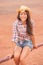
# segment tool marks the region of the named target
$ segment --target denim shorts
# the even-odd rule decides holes
[[[26,40],[22,41],[18,41],[18,43],[16,43],[18,47],[19,46],[22,47],[22,48],[26,46],[30,47],[32,50],[33,46],[32,41],[30,40]]]

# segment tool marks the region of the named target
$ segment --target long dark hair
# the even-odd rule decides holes
[[[33,35],[33,32],[31,20],[29,11],[25,10],[26,14],[27,14],[27,18],[26,22],[27,26],[27,30],[26,30],[29,35]],[[20,12],[19,12],[17,17],[19,21],[20,19],[21,21],[20,16]]]

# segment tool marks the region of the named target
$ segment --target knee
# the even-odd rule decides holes
[[[18,54],[14,54],[14,60],[18,60],[19,59],[19,55]]]
[[[24,65],[24,58],[20,57],[20,61],[19,65]]]
[[[24,58],[20,57],[20,61],[24,60],[22,59]]]
[[[24,60],[24,58],[22,57],[20,57],[20,62],[23,62]]]

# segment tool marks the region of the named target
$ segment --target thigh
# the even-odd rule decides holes
[[[27,46],[25,46],[22,51],[20,58],[20,60],[23,60],[26,56],[27,58],[28,53],[29,54],[31,50],[32,49]]]
[[[14,58],[16,58],[20,56],[22,49],[22,48],[16,45],[14,49]]]

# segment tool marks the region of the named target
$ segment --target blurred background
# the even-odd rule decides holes
[[[12,39],[12,25],[15,20],[17,16],[17,10],[21,5],[25,5],[29,7],[30,7],[30,8],[32,12],[32,16],[31,17],[34,21],[33,22],[34,26],[33,24],[33,31],[35,38],[35,43],[38,43],[36,44],[41,43],[43,42],[43,0],[0,0],[0,58],[1,58],[7,55],[8,54],[12,53],[13,51],[11,39]],[[1,64],[0,65],[12,65],[13,64],[14,65],[14,61],[12,60],[10,60]],[[11,61],[12,61],[12,62],[11,63]]]

